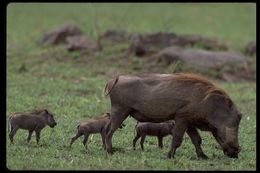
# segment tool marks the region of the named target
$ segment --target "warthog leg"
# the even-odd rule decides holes
[[[141,144],[141,149],[144,150],[144,146],[143,146],[146,135],[142,135],[141,137],[140,146]]]
[[[197,155],[200,159],[208,159],[208,158],[204,153],[201,147],[202,140],[196,128],[190,127],[192,128],[188,128],[187,131],[186,131],[189,136],[190,137],[192,142],[195,147]]]
[[[88,133],[84,134],[83,146],[84,145],[87,149],[87,143],[89,135],[89,133]]]
[[[128,116],[130,111],[124,108],[118,108],[112,107],[111,116],[111,120],[110,124],[107,129],[108,131],[105,138],[106,148],[106,149],[109,154],[112,154],[112,139],[113,133],[117,130],[115,129],[119,128],[122,123],[127,117]]]
[[[104,128],[101,133],[102,142],[103,144],[103,148],[106,149],[105,138],[106,132]]]
[[[184,121],[180,120],[175,120],[175,125],[172,131],[172,142],[171,147],[168,153],[168,158],[174,157],[175,153],[177,148],[181,145],[184,134],[187,128],[187,124]]]
[[[161,136],[156,137],[158,138],[158,144],[159,148],[163,148],[163,137]]]
[[[33,131],[34,130],[28,130],[29,134],[28,135],[27,142],[29,143],[30,142]]]
[[[74,137],[72,137],[70,144],[70,148],[71,146],[74,142],[75,140],[79,138],[79,137],[83,135],[84,134],[82,134],[78,132],[77,133]]]
[[[140,134],[137,133],[134,139],[133,140],[133,148],[135,151],[135,146],[138,139],[141,137]]]
[[[16,133],[19,128],[20,127],[14,126],[16,127],[11,126],[11,130],[9,134],[9,136],[11,143],[13,143],[13,139]]]
[[[37,145],[38,143],[39,145],[40,135],[41,130],[35,130],[36,138]]]

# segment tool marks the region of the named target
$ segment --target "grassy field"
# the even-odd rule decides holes
[[[121,170],[256,170],[256,83],[243,81],[235,83],[230,83],[212,80],[226,90],[243,114],[239,131],[239,140],[242,150],[238,159],[231,159],[225,156],[213,137],[208,132],[200,132],[203,140],[202,148],[210,159],[203,161],[197,159],[194,147],[186,134],[181,146],[177,151],[174,159],[169,160],[166,158],[171,137],[164,138],[164,147],[161,151],[157,146],[157,139],[153,137],[147,137],[144,146],[146,151],[142,152],[138,140],[136,152],[132,148],[132,143],[136,121],[130,117],[125,120],[126,127],[115,132],[113,139],[113,145],[115,152],[113,156],[108,156],[103,149],[100,135],[94,135],[87,150],[83,147],[82,138],[74,143],[71,150],[68,146],[70,139],[74,134],[77,123],[81,120],[98,116],[105,112],[110,111],[110,104],[109,99],[104,97],[103,89],[107,81],[117,74],[136,73],[150,70],[144,68],[142,59],[133,58],[126,61],[115,55],[128,45],[114,46],[107,45],[102,52],[91,53],[83,55],[67,52],[62,45],[58,46],[45,48],[37,46],[36,42],[43,34],[68,21],[72,21],[80,26],[84,33],[92,38],[96,38],[95,19],[102,33],[108,29],[123,29],[133,32],[173,31],[179,34],[198,34],[216,37],[232,45],[234,50],[241,50],[247,42],[256,39],[256,4],[190,4],[185,4],[9,4],[7,8],[7,107],[6,117],[12,112],[21,111],[28,111],[39,108],[46,107],[53,112],[58,125],[53,129],[47,127],[42,131],[40,145],[36,145],[35,136],[33,136],[30,144],[26,144],[27,131],[22,130],[18,131],[15,137],[15,144],[11,146],[6,130],[6,151],[7,167],[12,170],[26,169],[31,170],[90,170],[106,169]],[[170,67],[158,72],[167,73],[172,73]],[[23,73],[19,70],[23,65],[26,69]]]

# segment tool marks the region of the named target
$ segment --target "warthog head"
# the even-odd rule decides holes
[[[214,105],[215,103],[213,114],[209,115],[210,123],[210,124],[214,126],[214,130],[212,132],[217,141],[221,146],[223,150],[224,154],[232,158],[238,158],[238,153],[240,152],[241,148],[239,145],[238,140],[238,131],[240,122],[242,115],[237,109],[236,107],[230,99],[224,97],[216,96],[214,99]]]
[[[53,114],[49,112],[49,111],[45,109],[42,113],[43,115],[46,119],[47,120],[46,123],[48,125],[52,128],[54,128],[57,124],[55,120],[54,119]]]

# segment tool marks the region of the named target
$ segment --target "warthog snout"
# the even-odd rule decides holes
[[[53,128],[58,124],[55,122],[52,124],[50,124],[50,127]]]
[[[54,128],[57,124],[55,120],[53,115],[48,113],[48,111],[46,115],[47,117],[47,122],[46,123],[52,128]]]
[[[241,150],[241,147],[240,146],[236,147],[230,146],[230,147],[223,149],[224,154],[231,158],[238,158],[238,154]]]
[[[224,154],[232,158],[238,158],[238,154],[241,150],[241,148],[238,144],[237,135],[237,129],[235,128],[230,128],[226,127],[225,129],[226,133],[226,144],[228,145],[223,148]]]

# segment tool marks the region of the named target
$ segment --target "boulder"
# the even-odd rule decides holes
[[[222,50],[226,50],[228,49],[228,45],[222,42],[215,38],[204,37],[199,35],[181,35],[172,41],[172,45],[178,46],[180,47],[184,47],[188,46],[192,47],[197,45],[204,49],[209,50],[215,50],[213,49]]]
[[[137,56],[143,56],[148,53],[155,52],[159,51],[158,50],[172,46],[183,47],[196,47],[194,46],[200,47],[207,50],[227,50],[228,46],[224,43],[220,41],[215,38],[204,37],[199,35],[177,35],[174,33],[167,33],[159,32],[157,33],[147,34],[141,35],[143,34],[133,34],[129,36],[129,40],[130,44],[129,49],[130,52],[134,52]],[[140,46],[141,47],[142,53],[137,53],[140,52]]]
[[[187,49],[172,47],[168,47],[170,48],[166,48],[155,55],[156,58],[160,61],[162,61],[168,64],[169,64],[178,60],[191,65],[204,68],[218,68],[224,65],[230,64],[241,63],[245,63],[246,61],[246,57],[242,54],[237,52],[227,51],[223,51],[217,52],[205,50],[197,49]]]
[[[101,40],[103,39],[118,43],[123,42],[127,42],[128,40],[128,33],[124,31],[118,30],[120,31],[114,30],[109,30],[105,32],[98,38]]]
[[[80,28],[73,24],[69,23],[68,23],[64,25],[55,29],[54,30],[43,35],[41,39],[39,40],[39,44],[44,45],[54,45],[67,42],[66,41],[66,38],[70,36],[82,35],[82,30],[81,32]]]
[[[248,43],[245,48],[245,53],[251,55],[257,54],[256,53],[256,41],[252,41]]]
[[[99,48],[98,44],[94,41],[91,40],[85,36],[84,36],[78,35],[80,36],[70,36],[66,38],[67,46],[67,50],[70,51],[87,50],[91,50],[95,51],[100,49]]]
[[[171,40],[177,36],[175,33],[168,33],[156,32],[158,33],[146,34],[131,34],[129,37],[129,41],[130,45],[128,50],[130,53],[134,53],[137,56],[143,56],[147,54],[153,53],[163,48],[168,47],[171,45]]]

